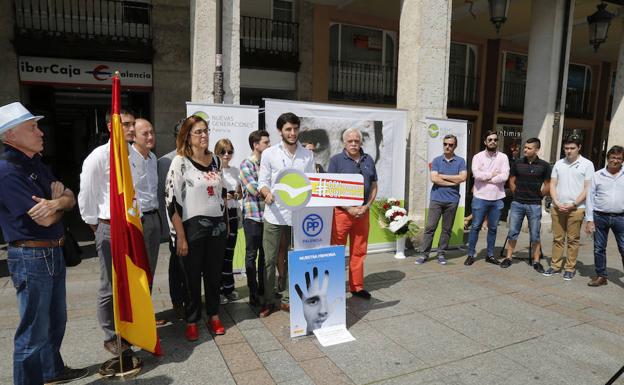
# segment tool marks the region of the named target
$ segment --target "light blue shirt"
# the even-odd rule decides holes
[[[593,215],[594,211],[609,213],[624,213],[624,200],[622,197],[622,191],[624,191],[624,173],[621,169],[617,174],[613,175],[604,168],[595,172],[591,180],[591,187],[586,199],[586,221],[593,221]]]

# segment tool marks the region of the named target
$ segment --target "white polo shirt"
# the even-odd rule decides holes
[[[265,186],[272,191],[278,172],[285,168],[294,168],[302,171],[305,173],[315,173],[315,165],[312,152],[306,149],[298,142],[294,157],[290,154],[281,141],[278,145],[270,147],[263,151],[261,161],[258,180],[258,190]],[[265,206],[263,217],[268,223],[279,225],[287,225],[292,226],[292,221],[291,210],[283,206],[276,200],[271,204]]]
[[[582,192],[584,188],[585,181],[590,181],[594,173],[594,167],[592,162],[580,155],[573,163],[569,163],[565,157],[557,161],[553,167],[551,177],[557,179],[557,184],[556,188],[558,201],[563,204],[568,203],[573,203]],[[578,205],[578,208],[585,208],[585,200]]]

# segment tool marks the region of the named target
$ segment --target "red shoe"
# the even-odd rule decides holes
[[[209,329],[216,335],[224,335],[225,331],[224,327],[219,319],[215,319],[217,320],[210,320],[209,322],[210,326]]]
[[[187,340],[190,341],[194,341],[198,340],[199,336],[197,325],[196,323],[189,323],[191,324],[187,324],[186,329],[185,335]]]

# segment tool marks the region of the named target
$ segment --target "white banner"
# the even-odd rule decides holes
[[[467,134],[467,121],[463,120],[445,119],[425,118],[428,129],[428,133],[427,137],[428,143],[428,166],[430,172],[433,159],[443,154],[443,139],[445,135],[451,134],[457,136],[457,147],[454,153],[467,161],[467,143],[468,139]],[[453,228],[449,245],[456,246],[463,244],[463,221],[465,209],[466,183],[460,184],[460,199]],[[427,178],[427,191],[426,200],[428,209],[429,205],[432,183],[430,178]],[[433,244],[435,248],[438,243],[440,228],[438,228]]]
[[[208,118],[210,131],[209,148],[212,152],[218,140],[225,138],[229,139],[232,143],[234,147],[234,154],[229,166],[239,168],[242,161],[250,155],[252,151],[249,146],[249,134],[258,129],[258,106],[252,106],[232,105],[188,102],[187,103],[187,116],[195,114],[199,112],[205,114]]]
[[[120,71],[121,84],[122,88],[152,88],[152,65],[147,63],[137,63],[81,60],[75,59],[39,57],[20,56],[18,66],[20,81],[26,84],[49,84],[90,86],[111,87],[111,78],[115,71]]]
[[[331,156],[340,153],[343,149],[342,133],[348,128],[355,127],[363,133],[363,150],[374,159],[379,181],[377,198],[392,197],[404,200],[405,184],[406,123],[408,114],[404,110],[337,105],[270,99],[265,99],[265,118],[267,130],[271,136],[271,143],[275,144],[281,141],[276,126],[277,119],[282,113],[291,112],[297,114],[301,119],[299,142],[313,142],[316,146],[315,161],[323,166],[326,171]]]

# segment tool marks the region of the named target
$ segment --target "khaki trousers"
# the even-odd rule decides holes
[[[575,271],[575,269],[578,253],[581,227],[584,217],[585,209],[579,209],[569,212],[561,212],[556,208],[551,208],[553,240],[551,267],[556,270],[561,270],[563,262],[563,255],[566,238],[567,236],[567,244],[566,261],[564,269],[571,272]]]

